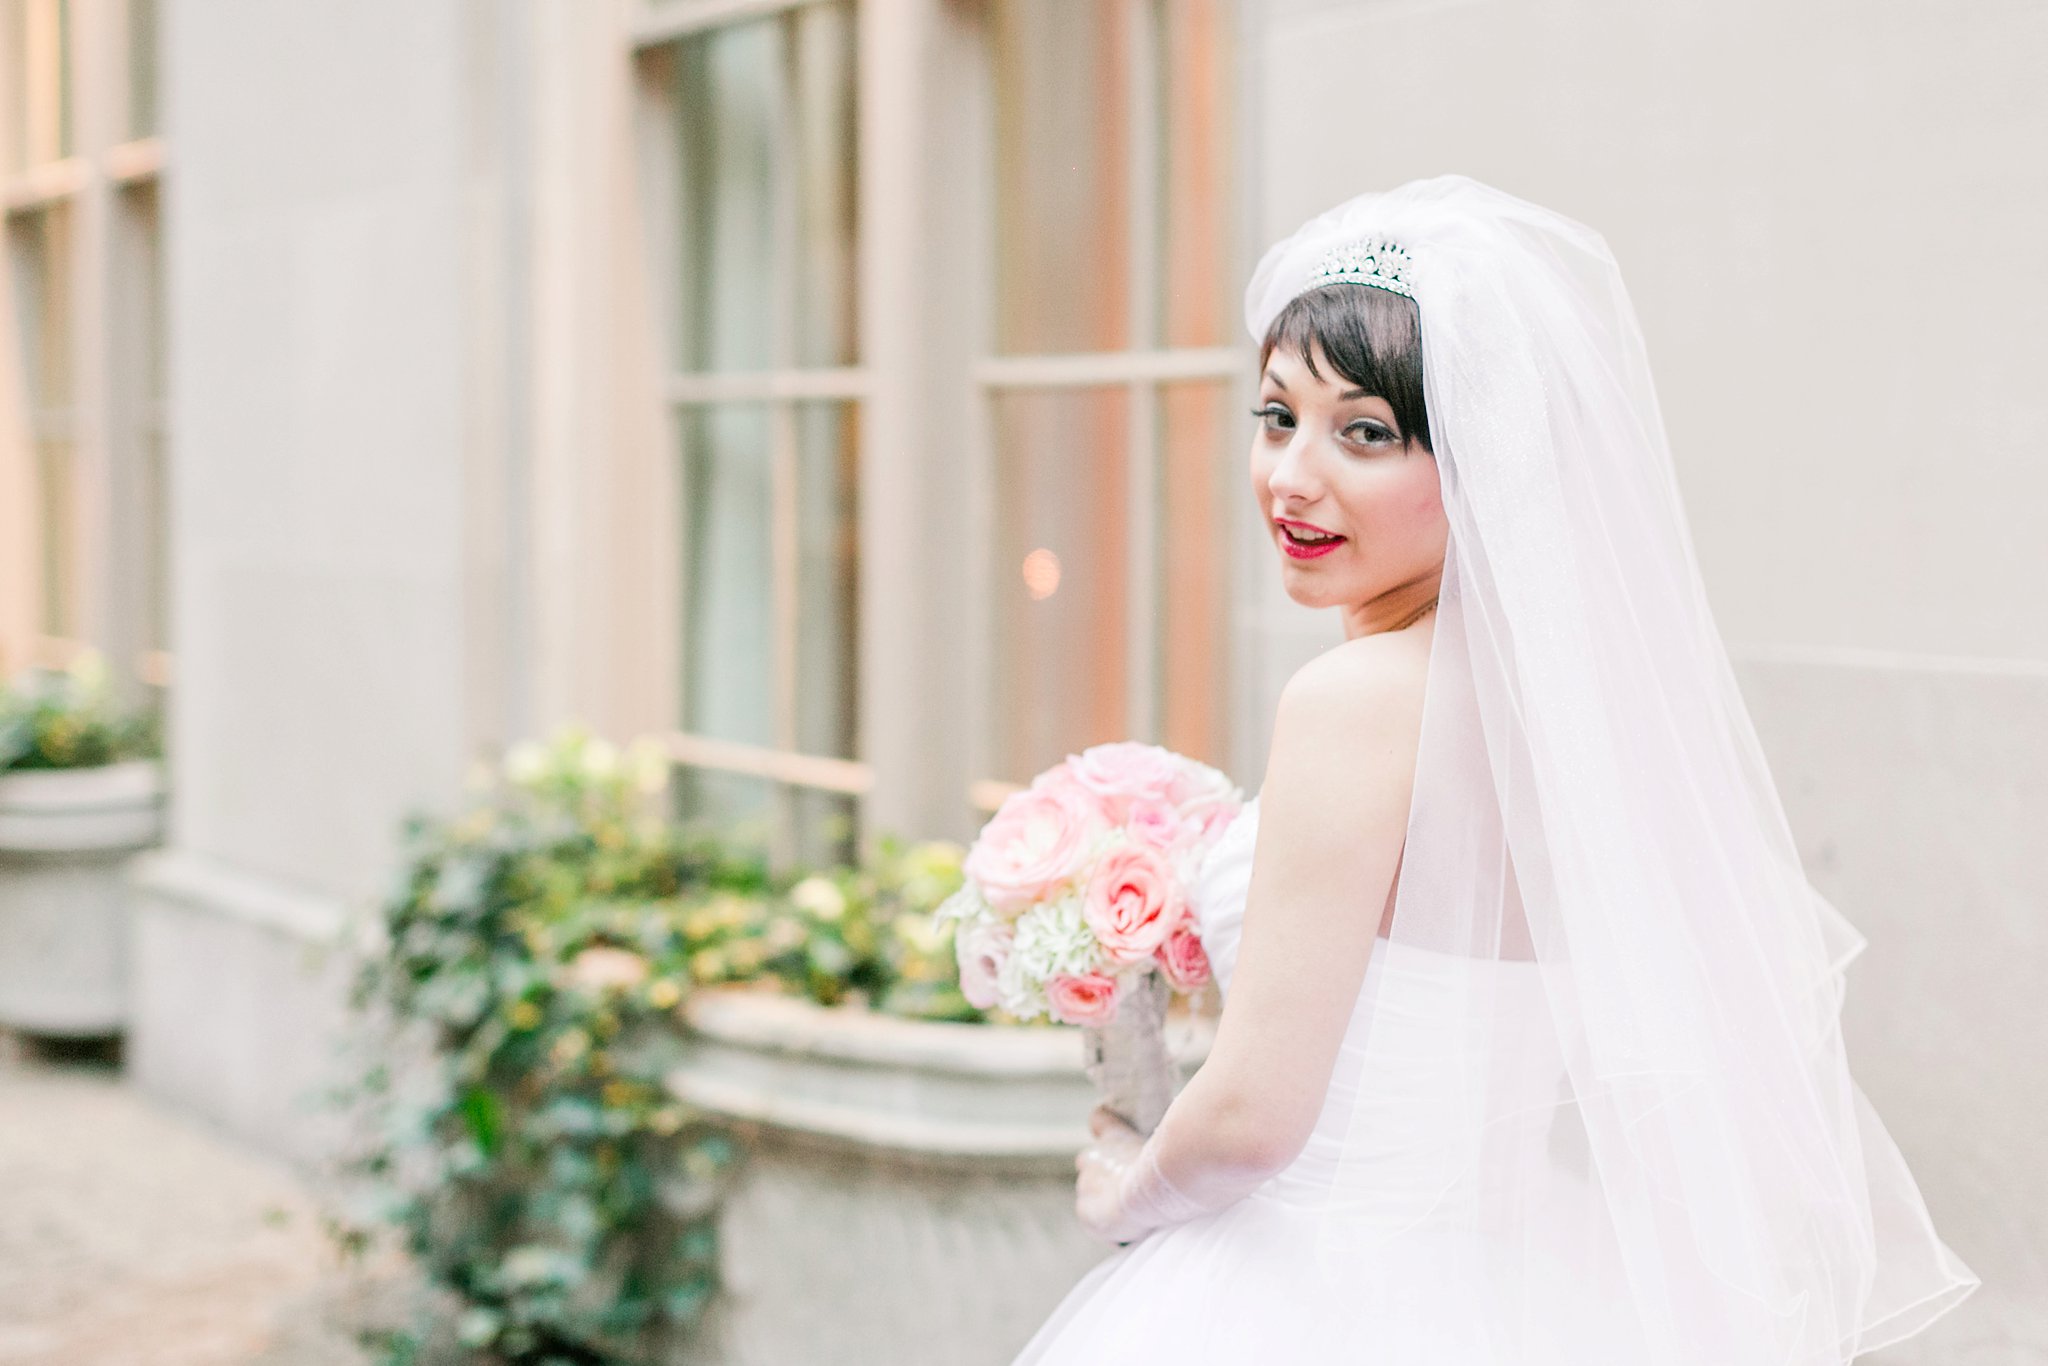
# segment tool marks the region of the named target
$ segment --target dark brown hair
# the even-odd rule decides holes
[[[1340,377],[1389,403],[1402,436],[1431,449],[1423,379],[1419,310],[1414,299],[1373,286],[1338,281],[1310,289],[1292,298],[1270,324],[1260,351],[1260,373],[1277,345],[1292,346],[1317,380],[1323,378],[1312,356],[1312,345],[1318,345]]]

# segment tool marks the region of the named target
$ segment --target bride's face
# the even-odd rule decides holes
[[[1252,439],[1250,479],[1290,596],[1304,606],[1353,608],[1368,619],[1399,616],[1433,597],[1440,579],[1448,533],[1435,460],[1424,444],[1399,429],[1392,407],[1383,397],[1363,392],[1337,372],[1317,344],[1313,374],[1292,346],[1274,346],[1260,381],[1259,424]]]

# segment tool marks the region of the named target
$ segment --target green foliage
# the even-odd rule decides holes
[[[158,757],[162,754],[158,715],[149,709],[125,710],[116,705],[103,655],[86,649],[64,670],[33,669],[0,688],[0,770],[51,770],[100,766],[127,759]]]
[[[933,912],[962,882],[963,849],[946,841],[908,843],[886,833],[877,839],[874,852],[861,866],[832,868],[812,874],[792,887],[788,900],[805,916],[808,932],[804,979],[790,984],[827,1005],[849,999],[882,1012],[916,1018],[975,1021],[987,1018],[960,993],[950,921],[938,921]]]
[[[345,1247],[364,1248],[380,1225],[395,1224],[429,1281],[461,1305],[454,1335],[475,1360],[521,1364],[647,1362],[695,1322],[717,1284],[716,1209],[742,1155],[735,1135],[715,1117],[679,1103],[662,1086],[689,1043],[678,1008],[693,989],[730,982],[931,1018],[977,1019],[958,991],[950,935],[930,914],[961,882],[958,846],[882,839],[866,867],[773,875],[762,861],[663,819],[656,806],[668,765],[658,745],[640,741],[623,755],[574,726],[545,746],[519,745],[458,818],[407,820],[405,859],[355,981],[355,1006],[385,1023],[367,1066],[341,1097],[374,1120],[373,1135],[349,1165],[370,1206],[335,1226]],[[377,1345],[391,1366],[421,1359],[422,1331],[388,1333]],[[393,1061],[425,1054],[414,1069]]]

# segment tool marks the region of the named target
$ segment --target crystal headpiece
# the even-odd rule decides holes
[[[1365,238],[1335,248],[1325,255],[1310,276],[1306,288],[1312,288],[1334,282],[1350,282],[1380,288],[1413,298],[1411,257],[1399,244],[1372,238]]]

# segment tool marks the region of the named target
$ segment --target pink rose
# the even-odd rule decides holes
[[[1192,818],[1183,815],[1175,806],[1161,798],[1147,796],[1131,801],[1126,817],[1125,826],[1133,841],[1168,855],[1182,854],[1203,838],[1204,824],[1199,814]]]
[[[1066,760],[1074,781],[1097,796],[1111,824],[1122,824],[1134,799],[1145,798],[1170,801],[1176,781],[1182,779],[1185,761],[1167,749],[1139,742],[1127,741],[1096,745]]]
[[[1073,762],[1070,758],[1041,772],[1029,784],[1030,789],[1039,791],[1064,790],[1085,793],[1092,803],[1094,795],[1079,785],[1074,775]]]
[[[1211,966],[1200,937],[1194,929],[1184,925],[1172,932],[1155,954],[1169,979],[1179,990],[1192,991],[1211,979]]]
[[[1106,973],[1093,972],[1084,974],[1056,974],[1047,981],[1045,989],[1049,1011],[1054,1018],[1062,1023],[1085,1026],[1101,1026],[1112,1022],[1116,1014],[1119,993],[1117,979]]]
[[[1235,786],[1221,771],[1193,760],[1183,758],[1178,766],[1172,783],[1166,795],[1170,802],[1183,807],[1193,802],[1235,797]]]
[[[964,874],[976,881],[989,905],[1004,912],[1018,912],[1081,873],[1103,828],[1100,815],[1082,792],[1056,785],[1041,789],[1027,788],[1011,793],[984,827],[963,864]]]
[[[983,920],[962,924],[956,929],[955,946],[961,993],[977,1009],[989,1009],[998,1003],[997,975],[1009,954],[1014,937],[1013,927],[1007,922]]]
[[[1200,797],[1183,804],[1177,809],[1180,817],[1195,829],[1194,841],[1201,845],[1213,843],[1232,822],[1244,803],[1232,796],[1218,797]]]
[[[1116,846],[1098,862],[1083,894],[1083,915],[1113,963],[1132,963],[1150,957],[1182,919],[1185,905],[1179,880],[1163,855],[1145,845],[1133,843]]]

